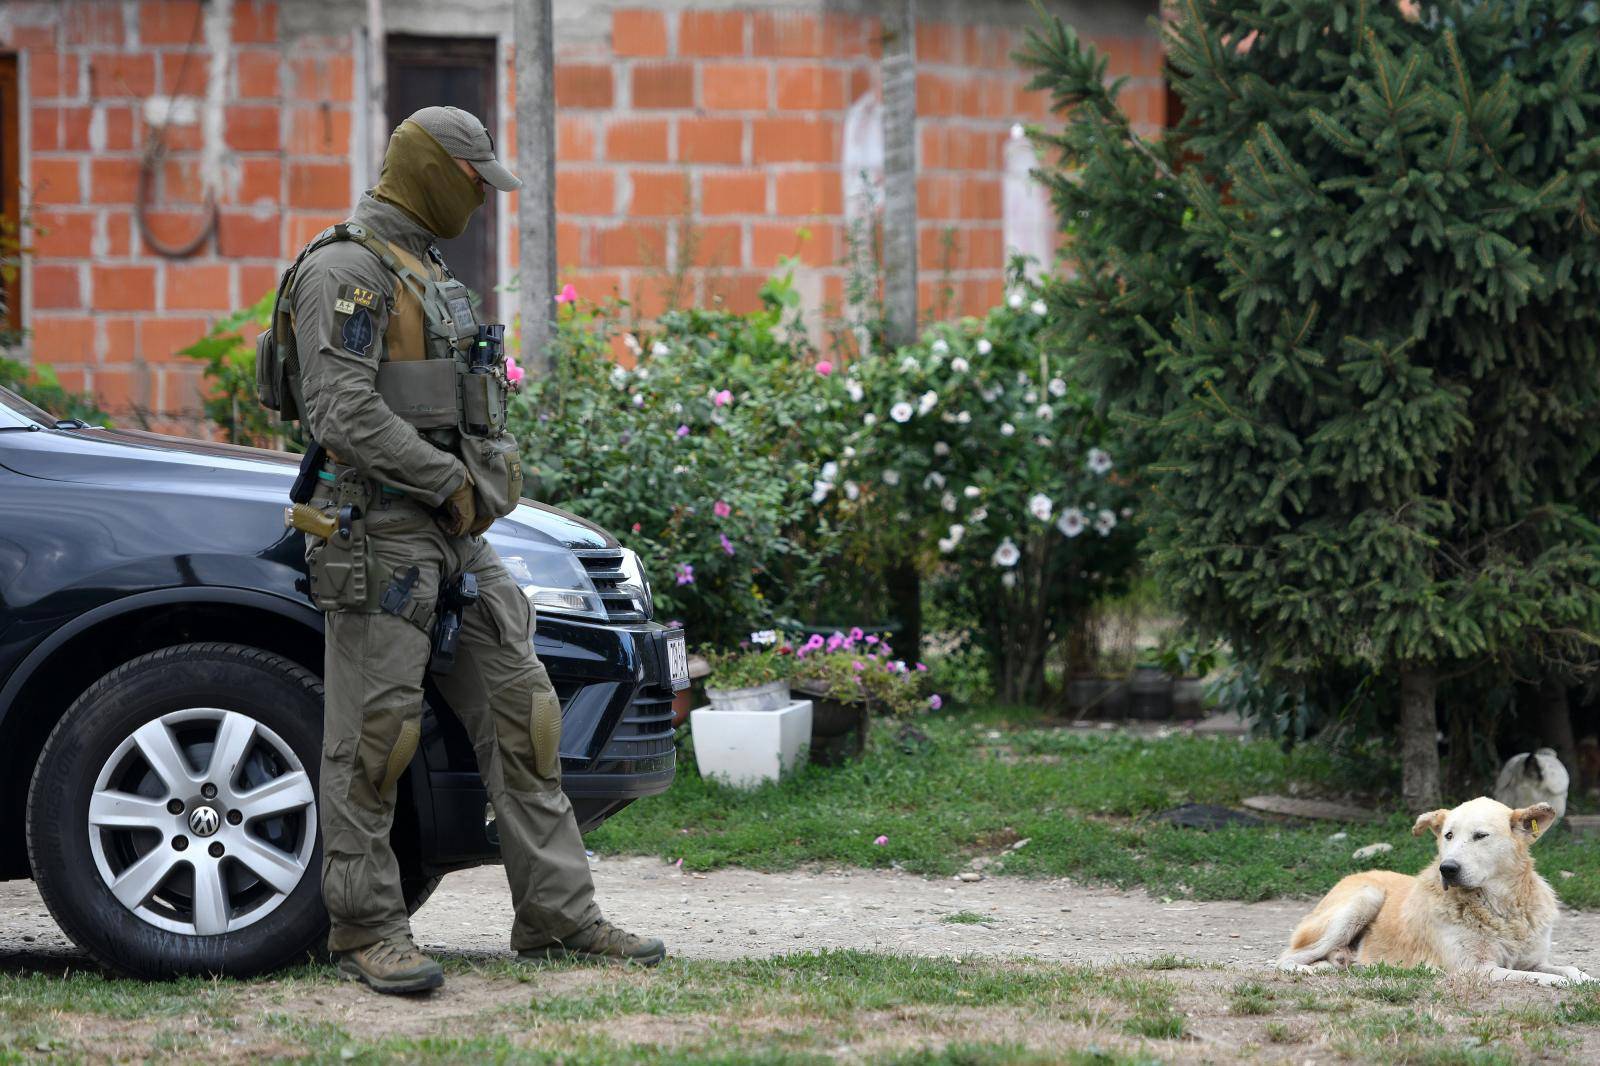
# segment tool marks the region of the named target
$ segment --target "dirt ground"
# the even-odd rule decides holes
[[[1031,957],[1049,961],[1098,964],[1143,961],[1171,953],[1202,964],[1224,964],[1246,971],[1269,967],[1309,904],[1301,900],[1257,903],[1166,901],[1145,894],[1079,886],[1066,881],[998,877],[971,883],[887,871],[851,870],[759,873],[736,869],[690,874],[651,858],[600,858],[592,863],[599,901],[608,916],[629,928],[663,937],[672,953],[688,958],[729,959],[828,948],[849,948],[929,956]],[[455,955],[507,954],[512,905],[501,868],[494,865],[449,875],[413,921],[419,945]],[[77,954],[50,917],[30,882],[0,883],[0,965],[25,966],[29,960]],[[1564,912],[1556,928],[1554,958],[1600,976],[1600,912]],[[986,917],[984,924],[951,924],[941,919],[962,912]]]

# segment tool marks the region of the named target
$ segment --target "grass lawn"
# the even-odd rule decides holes
[[[1287,895],[1318,895],[1345,874],[1373,865],[1413,872],[1432,859],[1434,842],[1411,837],[1412,815],[1397,811],[1380,824],[1187,830],[1152,821],[1149,816],[1187,802],[1232,805],[1250,795],[1266,793],[1345,797],[1377,793],[1393,768],[1377,756],[1356,759],[1307,744],[1287,754],[1271,742],[1178,735],[1159,738],[1016,723],[999,712],[916,720],[927,744],[897,741],[894,723],[876,723],[868,753],[860,762],[834,769],[808,766],[781,782],[746,793],[702,780],[693,765],[692,742],[685,743],[675,784],[666,795],[637,802],[587,838],[597,852],[653,854],[695,870],[730,865],[773,870],[814,863],[899,868],[924,874],[951,875],[979,855],[997,860],[986,872],[1059,876],[1150,891],[1175,898],[1256,900]],[[1541,870],[1568,905],[1600,907],[1600,849],[1557,827],[1534,851]],[[1382,841],[1396,850],[1363,864],[1349,857],[1361,845]],[[1327,839],[1338,830],[1349,834],[1342,842]]]
[[[132,982],[91,974],[0,974],[0,1063],[32,1058],[223,1061],[563,1063],[567,1066],[712,1063],[805,1064],[839,1061],[967,1066],[1007,1063],[1121,1066],[1178,1061],[1276,1062],[1304,1060],[1489,1066],[1592,1061],[1600,1051],[1600,991],[1531,989],[1380,967],[1341,975],[1302,977],[1267,973],[1251,979],[1169,958],[1148,965],[1099,968],[1021,962],[933,959],[842,950],[730,962],[671,960],[655,971],[565,966],[526,967],[505,961],[450,957],[445,992],[417,999],[378,997],[336,979],[330,968],[308,966],[263,981]]]

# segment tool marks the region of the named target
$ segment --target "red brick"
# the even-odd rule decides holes
[[[824,13],[822,30],[823,42],[821,54],[832,59],[845,59],[880,58],[882,28],[878,19],[835,12]]]
[[[1012,110],[1016,117],[1027,120],[1042,120],[1050,114],[1050,98],[1047,90],[1030,91],[1019,86],[1014,91]]]
[[[64,6],[60,16],[67,44],[122,45],[125,38],[121,5],[105,3],[78,3]]]
[[[965,62],[970,67],[982,70],[1006,69],[1010,66],[1012,45],[1009,31],[1003,26],[980,24],[971,24],[964,28],[964,42]]]
[[[1001,134],[958,127],[932,126],[921,129],[921,142],[920,165],[927,170],[957,169],[997,169]]]
[[[279,157],[260,159],[244,159],[239,162],[239,178],[233,201],[241,204],[253,204],[264,201],[277,202],[282,197],[282,165]]]
[[[960,217],[971,220],[978,219],[992,220],[1001,218],[1003,213],[1003,181],[996,179],[967,177],[961,184],[959,206]]]
[[[594,264],[604,266],[662,266],[666,256],[666,229],[660,226],[631,224],[622,226],[595,229],[590,236]]]
[[[745,33],[746,17],[742,12],[688,11],[680,15],[678,39],[678,54],[686,56],[720,57],[745,55]]]
[[[140,355],[145,359],[154,362],[162,362],[177,358],[180,350],[193,344],[207,333],[208,327],[207,319],[200,317],[161,318],[148,316],[141,319],[138,326]],[[223,296],[226,297],[226,280],[224,276]],[[218,310],[226,309],[226,300],[223,304]],[[171,280],[169,275],[169,306]]]
[[[554,83],[556,106],[563,108],[610,108],[614,101],[614,80],[612,67],[604,64],[558,63],[555,68]]]
[[[616,10],[612,15],[612,52],[619,57],[635,57],[664,56],[668,54],[668,48],[665,17],[660,11],[631,10]]]
[[[193,153],[198,152],[203,148],[204,136],[199,123],[178,124],[174,123],[160,133],[168,153],[186,152]],[[146,124],[146,137],[153,139],[155,135],[155,128]]]
[[[51,23],[31,25],[18,25],[11,28],[7,41],[8,48],[30,51],[54,49],[59,44],[56,24]]]
[[[869,93],[874,91],[876,83],[871,69],[857,68],[850,73],[850,82],[849,95],[852,102]]]
[[[153,55],[146,53],[100,53],[90,57],[89,74],[90,96],[98,98],[110,97],[149,96],[155,91],[155,64]]]
[[[704,281],[706,302],[735,313],[749,313],[762,309],[760,292],[767,278],[766,273],[719,273],[706,276]]]
[[[839,228],[830,224],[799,226],[771,223],[757,223],[752,225],[752,256],[750,266],[762,268],[776,266],[782,258],[793,255],[809,266],[830,266],[836,264],[838,257],[835,245]]]
[[[623,119],[613,123],[606,129],[605,158],[610,161],[643,162],[664,162],[668,160],[668,122],[664,119]]]
[[[693,231],[692,263],[695,267],[716,269],[742,266],[742,226],[738,224],[700,224]]]
[[[629,215],[649,217],[674,216],[684,213],[690,204],[690,191],[687,173],[680,171],[659,172],[643,171],[634,171],[630,174],[632,190],[627,211]]]
[[[846,106],[844,75],[842,70],[811,64],[780,65],[777,69],[777,106],[779,110],[803,110],[807,111],[840,110]]]
[[[164,308],[170,310],[227,310],[231,308],[229,266],[224,263],[191,263],[173,262],[166,265],[164,287]]]
[[[766,65],[746,64],[708,64],[701,67],[701,100],[703,108],[721,111],[767,110],[769,106],[769,69]]]
[[[263,296],[276,291],[281,272],[276,266],[266,265],[241,264],[236,267],[238,274],[238,291],[241,304],[254,304]]]
[[[919,262],[931,272],[976,270],[980,269],[999,270],[1004,266],[1003,232],[999,227],[963,228],[955,229],[939,226],[922,227],[919,233]]]
[[[835,169],[782,172],[776,177],[776,213],[780,215],[800,216],[823,215],[841,215],[843,206],[842,175]]]
[[[289,245],[292,252],[296,253],[325,229],[334,224],[344,220],[346,213],[318,213],[316,214],[301,214],[291,217],[289,231]]]
[[[208,216],[196,207],[187,209],[147,211],[145,215],[145,223],[151,238],[168,248],[182,248],[190,244],[205,228]],[[154,254],[157,250],[140,234],[140,249],[147,254]],[[202,245],[201,252],[208,250],[208,245]]]
[[[191,42],[204,43],[203,4],[195,0],[145,0],[139,7],[139,38],[142,45],[161,44],[187,45]]]
[[[218,249],[220,254],[227,257],[278,258],[282,255],[279,215],[273,214],[260,216],[248,211],[222,211],[218,221]]]
[[[832,162],[836,157],[837,122],[825,119],[785,118],[755,119],[753,125],[753,160],[757,165],[778,162]]]
[[[700,179],[700,198],[699,213],[703,216],[712,217],[720,215],[760,215],[766,212],[766,196],[767,176],[760,172],[706,173]]]
[[[95,220],[91,214],[37,208],[33,211],[31,220],[33,231],[32,247],[34,254],[42,258],[61,257],[82,258],[91,255]]]
[[[290,121],[289,152],[296,155],[311,155],[348,157],[354,147],[351,135],[352,113],[345,109],[298,107],[291,110]]]
[[[298,209],[338,209],[348,207],[350,199],[350,171],[347,163],[292,163],[289,172],[289,206]]]
[[[35,156],[30,162],[30,181],[33,191],[33,199],[40,203],[79,203],[83,200],[79,177],[80,169],[77,158],[43,158]]]
[[[615,181],[611,170],[593,168],[565,168],[557,173],[556,188],[556,209],[560,214],[591,215],[611,215],[615,209]]]
[[[235,0],[233,8],[232,39],[234,43],[249,43],[268,44],[277,42],[276,3],[269,3],[264,0]]]
[[[92,111],[87,107],[39,106],[30,111],[30,150],[35,151],[85,151],[89,149],[89,128]]]
[[[1155,126],[1164,126],[1166,115],[1166,93],[1163,85],[1135,86],[1125,87],[1119,95],[1117,102],[1119,107],[1133,123]]]
[[[956,64],[961,62],[962,37],[958,28],[946,23],[918,21],[915,30],[915,57],[918,64]]]
[[[582,253],[583,229],[575,223],[558,223],[556,235],[557,253],[557,261],[564,263],[582,262],[584,258]]]
[[[753,17],[752,53],[757,56],[818,57],[822,55],[822,24],[816,14],[783,11],[756,13]]]
[[[107,151],[122,151],[131,150],[137,147],[134,135],[134,114],[132,108],[123,106],[102,106],[105,147]]]
[[[636,64],[632,71],[632,106],[636,109],[682,109],[694,106],[694,66],[684,63],[661,63],[657,64]]]
[[[280,58],[277,52],[247,49],[236,52],[234,58],[237,96],[242,99],[276,98],[279,94],[279,72]]]
[[[135,202],[140,168],[140,160],[129,158],[91,158],[90,163],[90,203],[131,204]]]
[[[594,160],[597,141],[597,120],[592,117],[557,116],[557,159],[562,160]]]
[[[97,402],[113,415],[125,415],[142,405],[139,401],[139,392],[134,370],[126,366],[113,367],[96,367],[93,373],[93,389]],[[147,380],[148,375],[140,373],[139,380]]]
[[[955,83],[952,78],[937,73],[921,72],[916,77],[916,113],[919,118],[950,116],[959,114],[959,102]]]
[[[160,91],[164,94],[200,97],[205,95],[209,62],[208,58],[202,53],[191,54],[179,51],[168,51],[160,55]]]
[[[241,151],[275,151],[281,149],[280,122],[281,110],[275,106],[249,105],[232,105],[225,109],[224,139],[228,147]]]
[[[161,201],[170,204],[181,204],[200,203],[205,199],[207,191],[203,179],[200,160],[196,156],[166,161],[161,167]]]
[[[80,362],[92,360],[95,348],[93,319],[83,315],[63,316],[38,315],[31,318],[32,348],[36,358],[43,362]]]
[[[83,307],[79,284],[80,269],[74,265],[63,265],[35,263],[32,272],[32,306],[42,309],[68,309]]]
[[[46,51],[36,51],[29,54],[29,91],[34,100],[58,97],[77,97],[79,92],[79,67],[77,58]]]
[[[101,211],[101,224],[105,237],[104,246],[105,256],[109,258],[125,258],[133,254],[135,226],[132,205],[107,208]],[[189,212],[195,215],[196,221],[183,238],[185,242],[200,228],[198,212]],[[153,225],[159,217],[159,213],[152,213],[146,217]]]
[[[111,265],[95,264],[92,268],[92,302],[96,310],[118,310],[139,311],[150,310],[155,307],[155,267],[143,265]]]
[[[683,162],[737,164],[744,162],[744,120],[725,118],[697,118],[683,118],[678,121],[677,141],[678,159]]]
[[[300,57],[292,61],[293,93],[295,99],[320,103],[349,103],[353,97],[353,59],[348,55],[321,55]]]

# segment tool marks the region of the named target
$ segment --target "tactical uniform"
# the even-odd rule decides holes
[[[347,973],[387,992],[437,987],[443,974],[412,945],[396,857],[389,842],[397,784],[417,748],[424,678],[441,587],[457,575],[475,575],[480,597],[462,610],[460,643],[453,669],[433,681],[469,731],[494,809],[515,907],[512,948],[531,955],[553,949],[659,961],[661,944],[624,934],[601,919],[580,834],[559,778],[560,706],[546,671],[533,652],[534,608],[478,533],[516,504],[522,482],[515,441],[505,431],[505,367],[470,366],[478,326],[466,291],[450,274],[434,244],[435,234],[455,236],[476,204],[454,181],[476,187],[451,156],[466,158],[499,188],[517,181],[486,153],[500,181],[454,139],[466,113],[429,107],[395,130],[378,187],[363,196],[350,220],[315,239],[280,285],[278,329],[293,331],[288,386],[307,431],[327,452],[310,506],[341,525],[336,536],[306,536],[313,601],[326,612],[325,731],[319,795],[325,852],[321,884],[331,919],[329,946]]]

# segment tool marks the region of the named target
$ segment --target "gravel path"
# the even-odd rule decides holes
[[[925,955],[1028,956],[1076,964],[1142,960],[1170,953],[1198,961],[1250,968],[1270,965],[1308,905],[1298,900],[1260,903],[1161,901],[1144,893],[1080,887],[1064,881],[1001,877],[966,883],[888,871],[850,870],[764,874],[734,868],[693,875],[649,858],[602,858],[593,863],[599,901],[607,914],[629,928],[662,936],[674,954],[694,958],[726,959],[825,948],[851,948]],[[447,876],[413,922],[418,940],[425,948],[466,954],[506,952],[512,907],[501,868],[484,867]],[[11,968],[77,954],[46,912],[31,882],[0,883],[0,965]],[[1556,929],[1554,958],[1600,975],[1600,912],[1565,912]],[[984,924],[952,924],[941,919],[962,912],[988,917]]]

